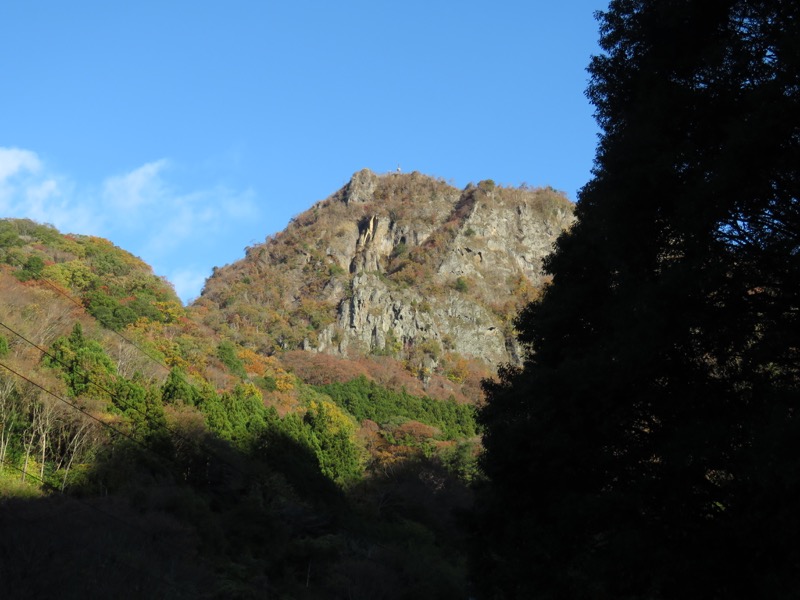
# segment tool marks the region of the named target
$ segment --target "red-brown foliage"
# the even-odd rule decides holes
[[[457,382],[450,381],[444,375],[434,374],[424,383],[408,371],[401,362],[391,357],[371,356],[348,359],[321,353],[313,353],[299,350],[283,353],[280,358],[281,362],[301,380],[312,385],[323,385],[335,382],[347,382],[360,376],[364,376],[387,388],[395,390],[405,389],[409,394],[430,397],[443,400],[453,397],[457,402],[474,404],[482,401],[483,395],[480,384],[481,380],[492,375],[479,360],[467,360],[467,372],[463,381]]]

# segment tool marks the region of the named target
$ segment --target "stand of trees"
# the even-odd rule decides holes
[[[487,385],[488,401],[479,418],[485,427],[484,472],[489,478],[475,523],[474,573],[485,598],[795,598],[800,585],[800,425],[797,413],[800,393],[800,3],[780,0],[614,0],[600,17],[602,54],[592,59],[589,91],[602,132],[592,180],[580,192],[575,226],[560,238],[545,267],[554,280],[541,299],[521,312],[517,325],[530,351],[523,369],[503,369],[498,381]]]

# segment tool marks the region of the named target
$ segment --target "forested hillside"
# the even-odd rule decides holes
[[[427,383],[438,374],[438,386],[476,402],[481,393],[474,388],[461,389],[469,371],[482,367],[484,373],[493,372],[497,364],[521,360],[512,321],[518,309],[537,296],[546,281],[541,272],[542,258],[551,250],[554,240],[572,221],[572,204],[560,193],[550,188],[502,187],[489,180],[459,190],[441,180],[418,173],[377,174],[365,169],[355,174],[346,186],[293,219],[285,230],[247,249],[245,259],[215,270],[195,306],[208,312],[202,321],[225,336],[264,354],[302,349],[343,358],[386,357],[400,362],[405,370]]]
[[[591,59],[589,93],[601,131],[593,176],[574,207],[553,189],[505,188],[487,180],[461,190],[421,174],[357,172],[345,187],[294,219],[284,231],[248,249],[242,261],[216,269],[197,302],[186,308],[146,264],[104,239],[60,233],[50,226],[14,219],[0,219],[0,597],[31,598],[544,599],[650,600],[796,598],[800,587],[800,447],[800,3],[780,1],[613,0],[599,17],[601,54]]]
[[[155,276],[147,265],[104,239],[62,234],[51,227],[22,220],[0,220],[0,355],[0,493],[3,505],[0,592],[5,597],[264,597],[455,597],[466,593],[463,535],[453,511],[469,507],[478,441],[473,405],[384,386],[368,361],[349,370],[331,367],[306,381],[291,371],[293,363],[301,374],[303,362],[257,352],[203,325],[204,309],[181,306],[168,284]]]

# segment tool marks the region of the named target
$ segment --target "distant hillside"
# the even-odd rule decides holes
[[[183,307],[170,286],[139,259],[103,238],[68,234],[30,220],[0,219],[0,528],[0,553],[4,558],[0,596],[81,597],[88,595],[131,597],[231,597],[314,597],[467,598],[466,538],[457,516],[470,506],[481,437],[473,406],[481,400],[480,381],[501,362],[517,359],[511,322],[518,306],[535,296],[542,283],[541,260],[557,234],[572,221],[571,203],[555,191],[501,188],[487,181],[461,190],[420,174],[378,176],[363,170],[343,189],[293,220],[285,231],[248,250],[243,261],[216,270],[199,301]],[[85,572],[104,574],[87,585]]]
[[[430,395],[397,361],[381,356],[355,361],[327,355],[324,367],[303,350],[268,356],[238,342],[234,327],[212,329],[201,321],[220,315],[201,306],[183,307],[168,284],[137,258],[101,238],[66,234],[29,220],[0,219],[0,515],[1,597],[79,598],[117,595],[122,598],[351,597],[359,587],[367,591],[357,597],[467,597],[464,536],[453,511],[468,508],[480,439],[472,405],[450,390],[429,385]],[[477,371],[467,373],[475,389]]]
[[[19,281],[43,280],[52,287],[78,298],[90,314],[108,328],[119,330],[143,317],[158,321],[168,321],[181,304],[171,285],[153,273],[152,268],[141,260],[105,239],[93,236],[62,234],[51,226],[37,223],[27,219],[1,219],[0,224],[0,270],[14,274]]]
[[[492,369],[498,364],[520,360],[511,322],[521,306],[536,297],[544,282],[540,265],[558,234],[573,221],[573,206],[564,195],[552,189],[506,188],[487,181],[459,190],[438,179],[416,173],[379,175],[363,169],[343,188],[293,219],[285,230],[248,249],[244,259],[214,271],[195,306],[205,312],[204,322],[240,343],[266,354],[300,349],[342,357],[387,356],[402,362],[408,371],[425,380],[436,373],[455,381],[462,378],[470,360]]]

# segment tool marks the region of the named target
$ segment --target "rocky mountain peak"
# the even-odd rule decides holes
[[[377,174],[364,168],[340,190],[293,219],[285,230],[248,249],[245,259],[215,271],[197,304],[207,306],[217,321],[211,325],[229,330],[240,342],[267,353],[298,348],[348,357],[373,354],[393,356],[423,376],[462,358],[477,359],[491,366],[520,359],[511,321],[519,308],[536,296],[544,281],[540,265],[559,233],[573,221],[572,203],[552,188],[502,187],[489,180],[459,190],[439,179],[416,173]]]
[[[343,199],[346,204],[355,203],[363,203],[368,202],[372,199],[374,192],[379,180],[378,176],[369,169],[363,169],[354,174],[349,182],[344,189]]]

